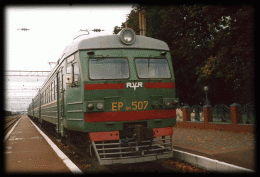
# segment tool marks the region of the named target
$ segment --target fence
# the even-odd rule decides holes
[[[176,110],[176,114],[177,120],[176,125],[179,127],[195,128],[204,129],[210,129],[227,131],[244,132],[251,132],[255,131],[256,116],[255,115],[255,106],[250,103],[243,106],[236,103],[229,106],[223,104],[219,104],[214,106],[213,107],[209,105],[205,106],[195,105],[191,107],[185,106]]]

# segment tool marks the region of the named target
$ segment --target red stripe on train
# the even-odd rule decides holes
[[[171,118],[176,117],[176,110],[174,109],[168,109],[166,110],[156,110],[136,111],[129,111],[109,112],[102,112],[88,113],[84,113],[84,118],[85,122],[102,122],[121,121],[130,121],[143,120],[156,119]]]
[[[85,90],[93,90],[108,89],[123,89],[125,88],[125,84],[123,83],[106,83],[104,84],[85,84]]]
[[[120,140],[119,131],[110,131],[108,132],[90,132],[89,134],[91,142],[98,141],[115,140]],[[164,127],[162,128],[153,128],[153,137],[163,136],[172,135],[173,133],[173,127]]]
[[[175,88],[175,83],[170,82],[172,83],[164,83],[158,82],[160,83],[145,83],[145,88],[149,88],[147,89],[154,88]]]
[[[119,131],[111,131],[109,132],[93,132],[89,133],[90,138],[91,142],[97,141],[112,140],[119,140]]]
[[[103,84],[104,83],[100,84],[85,84],[85,90],[93,90],[110,89],[124,89],[125,87],[125,83],[107,83]],[[158,82],[160,83],[154,82],[156,83],[145,83],[145,88],[149,88],[147,89],[154,88],[175,88],[175,83],[164,83]]]

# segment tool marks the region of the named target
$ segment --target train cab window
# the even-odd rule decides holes
[[[139,78],[171,78],[171,73],[169,67],[169,65],[166,59],[153,59],[149,58],[151,59],[135,59],[136,69],[137,67],[137,73]]]
[[[129,78],[129,69],[128,60],[124,58],[106,58],[102,59],[96,58],[92,58],[94,59],[89,59],[89,71],[90,79],[125,79]]]

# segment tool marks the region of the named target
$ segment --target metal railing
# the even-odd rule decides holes
[[[212,107],[212,111],[213,123],[231,123],[230,111],[230,107],[224,104],[218,104]],[[243,106],[240,106],[240,113],[241,117],[240,124],[254,124],[256,123],[255,106],[254,104],[250,103],[247,104]],[[195,105],[189,108],[191,120],[191,122],[203,122],[204,120],[203,107],[199,105]],[[182,122],[183,120],[183,113],[182,108],[184,107],[179,106],[176,110],[176,118],[177,122]]]

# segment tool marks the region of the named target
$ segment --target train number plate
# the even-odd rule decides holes
[[[136,110],[144,110],[146,109],[148,105],[148,101],[132,101],[132,102],[131,106],[124,106],[123,102],[112,102],[112,111],[120,111],[127,110],[125,111]]]

